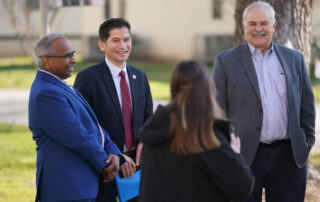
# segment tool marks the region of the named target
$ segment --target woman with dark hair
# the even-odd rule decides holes
[[[140,141],[144,143],[142,162],[142,172],[139,201],[142,202],[172,202],[224,201],[245,199],[251,192],[254,182],[250,169],[240,155],[240,144],[239,139],[231,135],[231,145],[229,141],[231,130],[228,122],[224,121],[223,114],[216,102],[215,97],[215,90],[212,78],[209,73],[206,67],[194,61],[183,61],[177,65],[172,74],[171,83],[171,102],[166,106],[159,106],[155,113],[146,123],[140,131],[138,136]]]

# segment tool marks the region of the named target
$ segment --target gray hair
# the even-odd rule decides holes
[[[274,8],[268,3],[259,1],[257,2],[255,2],[246,7],[243,13],[243,24],[247,23],[246,22],[246,18],[249,11],[253,9],[258,7],[262,7],[266,8],[269,12],[271,16],[273,21],[272,22],[273,24],[276,20],[275,19],[275,12]]]
[[[66,38],[57,33],[50,33],[46,35],[37,42],[35,46],[35,61],[36,65],[38,68],[42,68],[43,67],[42,60],[42,56],[44,56],[52,52],[52,49],[51,44],[54,40],[58,38],[62,38],[64,39]]]

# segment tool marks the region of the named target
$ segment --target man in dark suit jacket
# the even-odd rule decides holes
[[[130,26],[128,22],[120,18],[115,18],[108,20],[101,24],[99,31],[100,39],[98,42],[100,49],[105,53],[105,57],[101,63],[87,68],[78,74],[74,85],[84,96],[95,112],[100,123],[107,131],[110,135],[111,139],[116,143],[120,150],[124,152],[124,156],[127,162],[120,168],[124,177],[128,177],[132,176],[140,160],[142,145],[138,143],[136,135],[138,130],[151,114],[153,110],[151,93],[147,77],[144,72],[135,67],[125,64],[130,54],[132,45],[132,39],[130,35]],[[97,201],[115,201],[115,188],[114,183],[105,183],[101,185]],[[133,161],[136,157],[136,162]]]
[[[308,157],[315,140],[314,130],[315,122],[315,112],[313,91],[303,57],[300,52],[272,43],[272,38],[276,25],[274,9],[267,3],[255,2],[246,8],[243,15],[243,25],[246,42],[232,49],[224,51],[217,55],[214,65],[214,78],[217,90],[218,102],[225,111],[228,118],[236,124],[236,135],[240,137],[242,145],[241,152],[250,166],[256,179],[254,193],[247,201],[261,201],[262,191],[265,187],[266,201],[304,201],[306,182],[306,166]]]
[[[98,175],[105,174],[105,181],[111,181],[116,174],[119,168],[119,156],[114,154],[121,154],[118,148],[111,140],[109,136],[100,125],[94,113],[86,101],[79,92],[66,84],[63,80],[71,76],[73,70],[73,66],[76,62],[75,56],[75,52],[69,40],[58,34],[53,33],[45,36],[38,42],[35,48],[36,62],[39,69],[31,88],[29,103],[29,127],[33,134],[33,138],[37,144],[37,167],[36,180],[37,188],[36,201],[94,201],[98,192]]]

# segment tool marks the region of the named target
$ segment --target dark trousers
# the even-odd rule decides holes
[[[99,182],[99,191],[96,200],[96,202],[117,202],[116,197],[116,189],[115,185],[114,180],[110,182],[104,183],[102,177],[100,177]]]
[[[296,165],[293,156],[290,141],[279,144],[279,145],[273,147],[259,145],[256,155],[252,164],[251,169],[255,178],[255,185],[253,193],[247,201],[250,202],[262,202],[262,195],[263,187],[265,191],[266,202],[303,202],[305,197],[306,185],[306,179],[307,165],[300,169]]]

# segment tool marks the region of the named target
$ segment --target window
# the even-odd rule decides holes
[[[57,6],[80,6],[97,5],[104,5],[105,1],[106,0],[56,0],[54,1]]]
[[[213,0],[213,5],[212,3],[213,7],[213,18],[216,19],[221,19],[222,17],[222,0]]]
[[[25,0],[26,7],[31,10],[34,10],[39,9],[39,1],[37,0]]]

